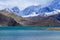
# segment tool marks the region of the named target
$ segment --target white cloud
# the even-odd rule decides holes
[[[27,7],[33,5],[39,5],[39,4],[43,6],[46,6],[50,4],[50,2],[54,1],[52,0],[0,0],[0,5],[1,3],[0,8],[1,6],[1,5],[5,7],[10,7],[17,6],[22,10]]]

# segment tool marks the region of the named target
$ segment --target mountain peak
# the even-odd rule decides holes
[[[13,12],[18,13],[20,12],[20,9],[17,7],[13,7],[12,10]]]

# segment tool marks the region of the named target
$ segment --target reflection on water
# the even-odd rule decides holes
[[[0,40],[60,40],[60,31],[56,31],[48,30],[1,30],[0,33]]]

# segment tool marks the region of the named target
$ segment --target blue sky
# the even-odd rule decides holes
[[[42,5],[43,7],[48,5],[54,0],[0,0],[0,10],[7,7],[12,8],[10,7],[18,6],[20,10],[22,10],[29,6],[36,5]]]

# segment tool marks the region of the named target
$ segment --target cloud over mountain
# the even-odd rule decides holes
[[[11,7],[18,6],[20,10],[21,9],[22,10],[28,7],[28,6],[37,5],[41,5],[42,7],[45,6],[49,5],[53,0],[0,0],[0,5],[2,5],[2,6],[0,6],[1,9],[2,7],[3,6],[3,8],[6,7]]]

